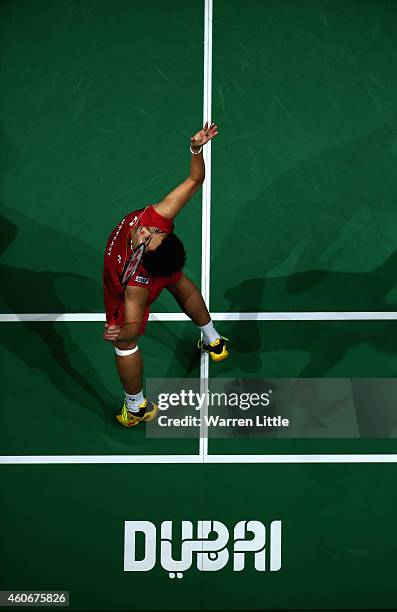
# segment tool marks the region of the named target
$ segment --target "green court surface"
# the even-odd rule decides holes
[[[0,508],[1,521],[7,524],[2,541],[2,588],[33,590],[69,590],[72,610],[196,610],[319,609],[390,610],[395,600],[394,562],[397,546],[394,538],[396,497],[394,465],[358,465],[216,466],[180,465],[162,465],[119,466],[98,465],[94,466],[2,466],[2,490],[8,492]],[[180,580],[171,580],[158,561],[150,572],[123,572],[124,521],[142,519],[158,525],[161,520],[173,520],[176,526],[183,520],[195,521],[203,517],[214,518],[231,526],[242,518],[259,518],[267,523],[274,519],[282,519],[284,531],[283,566],[279,572],[257,572],[248,556],[246,571],[234,572],[229,564],[222,571],[197,572],[193,566]]]
[[[134,431],[122,430],[112,417],[121,404],[121,388],[116,375],[112,348],[102,341],[100,323],[28,322],[17,324],[3,324],[1,361],[3,374],[2,450],[5,455],[69,455],[198,454],[199,439],[146,439],[144,429]],[[210,380],[225,378],[239,380],[293,378],[342,378],[351,379],[372,378],[387,379],[396,378],[397,366],[397,323],[393,321],[276,321],[246,322],[220,323],[219,328],[231,341],[230,358],[223,363],[210,365]],[[381,425],[375,433],[364,426],[358,431],[361,437],[353,440],[248,438],[210,440],[209,453],[262,453],[266,454],[303,453],[379,453],[396,451],[397,418],[383,412],[374,404]],[[194,349],[197,336],[195,326],[188,322],[149,322],[140,346],[144,356],[146,379],[198,379],[200,375],[200,359]]]
[[[211,306],[214,311],[250,311],[375,310],[396,311],[395,269],[397,260],[395,238],[397,215],[395,206],[397,145],[397,90],[395,86],[397,67],[397,47],[395,43],[397,12],[394,0],[364,1],[320,0],[313,2],[286,0],[220,0],[214,3],[213,58],[213,116],[220,123],[221,133],[213,160],[211,279]],[[243,251],[243,258],[234,256],[237,244]],[[231,266],[223,267],[224,260],[232,262]]]
[[[2,390],[1,421],[0,590],[70,590],[70,610],[393,610],[397,605],[395,578],[397,421],[395,403],[357,402],[357,435],[352,437],[198,436],[184,439],[147,437],[145,426],[124,430],[113,420],[123,398],[111,347],[103,341],[101,271],[105,241],[123,215],[160,199],[186,177],[189,167],[188,138],[199,129],[212,86],[211,118],[220,126],[207,171],[212,196],[196,194],[175,223],[189,254],[185,273],[199,286],[206,272],[208,305],[220,333],[230,339],[230,359],[215,365],[196,353],[197,330],[191,322],[179,319],[179,307],[166,290],[151,308],[162,320],[151,320],[140,343],[147,379],[201,379],[203,385],[226,378],[243,385],[254,379],[352,379],[397,379],[397,205],[397,8],[394,0],[188,0],[111,0],[3,0],[0,11],[2,27],[1,103],[2,173],[0,188],[0,271],[3,290],[0,305]],[[150,571],[125,571],[125,521],[150,522],[157,535],[156,560]],[[262,550],[267,570],[257,570],[253,545],[245,550],[245,567],[239,570],[238,542],[248,544],[235,526],[241,521],[260,521],[267,528]],[[204,571],[199,562],[218,562],[226,548],[204,558],[217,528],[206,541],[196,521],[221,521],[228,531],[227,562],[220,570]],[[182,523],[193,524],[193,564],[178,579],[164,568],[163,553],[169,543],[174,560],[185,559]],[[270,571],[275,548],[271,523],[282,521],[281,568]],[[149,545],[141,531],[134,542],[141,561]],[[159,536],[165,521],[172,521],[173,537]],[[376,432],[361,415],[372,408]],[[283,320],[264,320],[266,313],[283,315]],[[11,323],[21,313],[39,316]],[[305,313],[324,320],[295,320]],[[212,72],[204,71],[212,51]],[[208,250],[202,249],[202,238],[210,237]]]
[[[20,285],[24,282],[24,312],[102,312],[101,274],[103,253],[108,235],[126,213],[157,201],[184,179],[189,167],[186,149],[192,127],[201,123],[202,75],[202,48],[191,34],[203,30],[202,2],[174,0],[171,14],[167,3],[160,1],[143,3],[118,0],[116,6],[109,0],[89,2],[56,2],[45,1],[2,2],[3,35],[2,98],[2,135],[4,156],[1,191],[2,215],[0,219],[3,257],[2,262],[6,283],[15,289],[7,292],[1,312],[20,312]],[[183,236],[189,255],[188,272],[198,283],[200,278],[200,232],[195,231],[201,220],[200,199],[196,197],[188,213],[184,211],[178,220],[178,229]],[[169,309],[169,303],[160,298],[156,305],[158,311]],[[183,96],[177,88],[184,83]],[[185,61],[179,61],[181,47]],[[168,41],[172,30],[172,45]]]
[[[2,411],[2,455],[114,455],[189,454],[198,451],[198,442],[194,440],[146,440],[144,427],[131,435],[131,431],[119,426],[113,416],[122,406],[122,390],[115,371],[113,349],[102,340],[102,323],[41,323],[8,324],[2,335],[4,346],[1,360],[4,377],[2,392],[3,405],[6,409]],[[190,364],[190,376],[199,377],[199,358],[191,351],[187,354],[185,346],[190,339],[190,347],[194,341],[193,330],[185,330],[188,324],[181,322],[171,327],[169,323],[151,323],[140,345],[147,357],[145,361],[146,373],[162,377],[183,376]],[[177,354],[174,347],[179,347]]]

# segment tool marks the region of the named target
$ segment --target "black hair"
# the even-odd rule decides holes
[[[145,253],[143,257],[142,262],[148,273],[157,276],[168,276],[182,269],[186,262],[186,251],[182,242],[174,233],[172,233],[167,235],[156,249]]]

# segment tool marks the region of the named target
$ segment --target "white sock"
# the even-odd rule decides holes
[[[217,332],[211,319],[210,322],[207,324],[203,326],[198,326],[201,331],[202,331],[203,335],[203,339],[205,344],[209,344],[215,341],[220,338],[221,338],[220,334]]]
[[[135,413],[139,412],[139,407],[143,402],[144,401],[143,390],[141,390],[138,394],[134,395],[130,395],[125,392],[125,402],[129,411],[133,413]]]

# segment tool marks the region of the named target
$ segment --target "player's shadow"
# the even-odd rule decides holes
[[[301,286],[304,281],[309,289],[299,297],[294,292],[293,277],[287,288],[281,287],[279,292],[276,282],[266,286],[266,307],[258,303],[254,309],[281,311],[300,307],[304,310],[378,310],[378,296],[369,285],[363,292],[355,294],[344,289],[340,294],[330,294],[336,278],[331,270],[340,267],[341,257],[345,260],[344,266],[351,264],[352,273],[374,260],[372,253],[386,256],[396,248],[390,228],[397,223],[396,208],[395,170],[397,158],[397,114],[369,133],[310,156],[292,165],[266,184],[262,191],[253,199],[242,202],[223,241],[214,241],[211,249],[213,268],[222,270],[222,282],[212,283],[211,304],[222,303],[222,295],[226,283],[230,286],[234,279],[265,275],[269,284],[271,276],[285,276],[297,273],[307,275],[296,280]],[[231,247],[239,246],[239,256],[234,258]],[[389,265],[384,272],[395,278],[392,269]],[[229,254],[233,265],[225,266],[225,259]],[[330,275],[326,286],[320,282]],[[227,208],[228,202],[218,204]]]
[[[367,311],[396,310],[393,295],[397,257],[386,226],[396,222],[395,193],[395,172],[397,144],[397,114],[369,133],[311,156],[289,167],[267,185],[257,197],[242,204],[224,240],[212,244],[212,261],[220,260],[223,272],[222,282],[213,283],[211,302],[223,304],[221,308],[237,312],[282,311]],[[232,344],[231,359],[223,364],[223,371],[233,369],[233,348],[238,351],[238,367],[253,374],[267,368],[264,359],[267,351],[306,351],[310,358],[294,374],[302,376],[323,376],[339,362],[348,349],[365,342],[384,354],[395,354],[390,323],[386,321],[339,323],[313,323],[317,333],[305,337],[309,324],[284,321],[264,324],[248,323],[218,324],[225,337],[230,333]],[[354,271],[356,264],[353,259],[352,272],[334,272],[346,249],[351,253],[357,236],[357,245],[378,243],[385,231],[389,242],[378,246],[376,252],[390,253],[384,262],[368,272]],[[230,251],[230,245],[239,245],[243,258],[236,258],[237,268],[224,266],[224,259]],[[230,287],[231,273],[243,279],[249,269],[261,271],[252,278]],[[372,261],[370,250],[363,254],[364,261]],[[278,363],[281,377],[285,366],[280,359]],[[225,292],[225,282],[230,285]]]
[[[393,322],[382,320],[369,322],[356,320],[349,323],[338,321],[330,323],[323,321],[306,323],[286,320],[282,322],[259,323],[254,321],[249,323],[236,322],[229,328],[234,350],[238,353],[239,367],[248,372],[258,372],[262,367],[266,372],[266,354],[278,351],[303,351],[309,356],[306,364],[292,375],[303,377],[323,377],[338,364],[349,350],[361,344],[367,344],[380,353],[388,355],[396,355],[397,351],[392,332]],[[343,303],[360,303],[360,297],[371,288],[371,293],[377,304],[377,311],[397,311],[397,304],[387,300],[387,296],[397,283],[393,273],[397,268],[397,250],[387,258],[384,263],[368,273],[339,272],[320,270],[310,270],[285,277],[249,279],[225,291],[225,297],[229,302],[231,312],[245,312],[272,311],[266,307],[267,295],[271,296],[272,303],[278,299],[283,301],[286,295],[293,296],[293,311],[297,312],[306,311],[308,298],[306,294],[310,292],[310,301],[316,305],[316,300],[329,295],[329,311],[343,311]]]
[[[151,338],[166,348],[170,355],[170,361],[166,376],[168,378],[188,378],[197,375],[200,364],[200,352],[196,349],[196,345],[199,335],[193,323],[183,324],[185,323],[168,324],[164,322],[160,324],[148,322],[145,332],[145,337]],[[175,325],[183,325],[182,335],[175,333]]]
[[[118,402],[105,387],[98,373],[69,331],[67,323],[46,322],[30,322],[4,323],[0,342],[28,368],[40,370],[62,394],[80,406],[97,414],[106,421],[111,417]],[[73,293],[83,300],[92,294],[92,280],[83,275],[67,272],[47,270],[40,271],[1,263],[0,268],[0,277],[3,288],[2,295],[2,311],[10,313],[22,313],[30,312],[34,304],[34,311],[40,313],[65,313],[65,304],[58,294]],[[40,261],[46,261],[46,245],[50,242],[66,254],[71,251],[78,252],[80,258],[98,256],[89,252],[89,247],[76,239],[34,221],[34,233],[38,241],[34,248],[41,248]],[[20,229],[31,226],[32,222],[11,210],[12,220],[0,214],[0,253],[5,254],[12,244],[14,248],[20,242],[19,249],[26,252],[25,261],[29,262],[29,251],[33,246],[19,237]],[[84,340],[81,325],[79,332],[75,337]]]
[[[286,321],[234,322],[225,332],[232,340],[231,357],[224,363],[223,374],[235,374],[236,368],[255,376],[275,376],[279,378],[324,378],[337,367],[349,351],[361,345],[366,345],[378,353],[391,356],[397,354],[395,322],[386,320],[360,321]],[[357,302],[370,285],[380,311],[397,311],[397,305],[386,298],[396,283],[393,273],[397,266],[397,250],[384,263],[368,273],[343,273],[321,270],[313,270],[284,277],[249,279],[226,291],[225,296],[229,301],[231,312],[257,312],[259,303],[262,311],[268,311],[266,304],[267,295],[282,297],[289,293],[294,298],[295,312],[304,311],[303,307],[307,302],[306,292],[310,292],[314,301],[316,291],[322,295],[337,296],[343,295],[342,299],[353,300],[356,295]],[[371,372],[370,378],[389,378],[379,385],[374,381],[368,388],[359,381],[351,381],[357,423],[361,437],[395,437],[397,430],[397,417],[395,409],[395,388],[396,370],[383,365],[381,371],[370,362],[364,364],[361,358],[360,363],[349,362],[338,375],[342,378],[363,378],[362,371]],[[308,427],[325,427],[321,420],[317,422],[316,413],[305,413]],[[282,357],[281,352],[293,353],[288,357]],[[377,405],[376,420],[372,408]],[[372,359],[372,352],[368,351],[368,359]],[[307,356],[302,364],[302,352]]]

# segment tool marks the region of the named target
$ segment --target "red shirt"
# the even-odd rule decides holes
[[[108,322],[112,319],[119,303],[121,302],[117,319],[117,323],[122,326],[124,322],[124,309],[123,288],[120,281],[123,268],[132,251],[131,236],[130,231],[139,225],[149,227],[155,227],[168,234],[172,233],[174,226],[172,220],[164,217],[155,211],[152,205],[148,205],[146,208],[135,211],[127,215],[114,229],[108,239],[104,255],[104,271],[103,275],[104,297],[106,316]],[[180,271],[165,277],[156,276],[149,274],[141,262],[136,271],[128,282],[128,285],[143,287],[149,290],[144,318],[140,333],[143,333],[149,314],[149,305],[156,299],[163,289],[169,285],[174,284],[180,279],[182,272]]]

